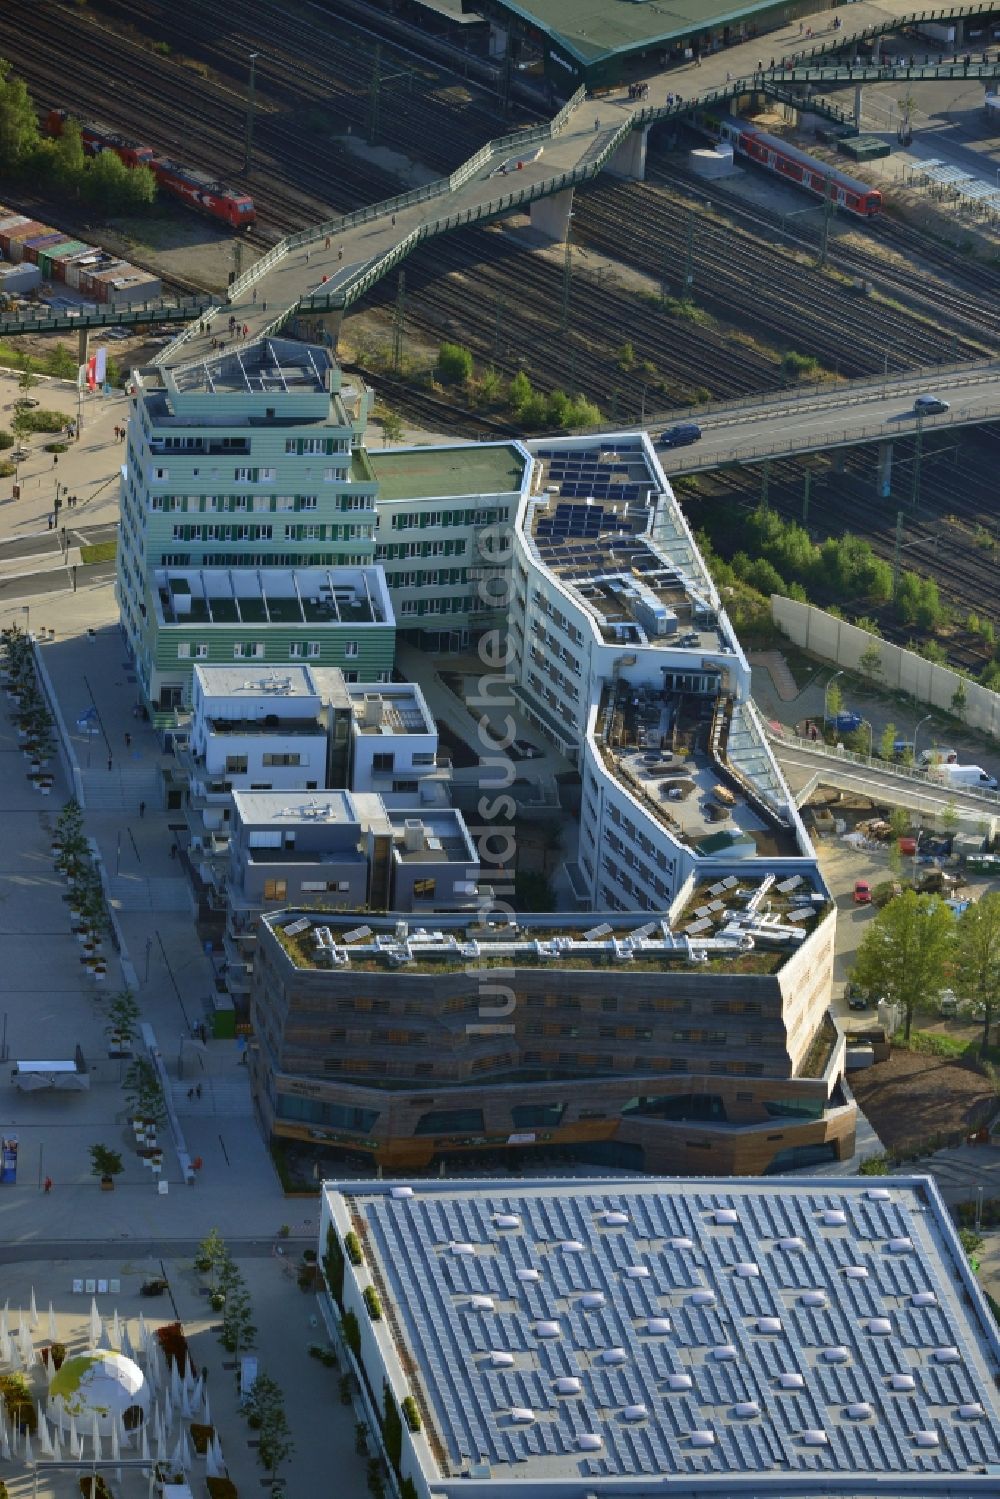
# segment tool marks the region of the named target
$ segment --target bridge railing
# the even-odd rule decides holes
[[[509,213],[538,199],[574,186],[598,174],[633,129],[632,120],[622,122],[591,159],[552,178],[547,178],[498,197],[421,225],[394,246],[365,265],[352,277],[325,292],[317,290],[299,302],[299,309],[310,311],[348,307],[362,295],[388,270],[425,240],[440,234]]]
[[[708,402],[649,415],[648,423],[703,417],[717,420],[732,412],[735,421],[745,419],[747,412],[769,406],[786,406],[794,403],[799,411],[829,409],[861,400],[874,400],[890,394],[908,395],[918,393],[941,378],[948,378],[951,384],[971,385],[990,382],[1000,377],[1000,362],[988,359],[940,364],[930,374],[926,369],[852,379],[847,387],[841,387],[822,381],[802,388],[783,391],[772,390],[734,400]]]
[[[807,753],[819,761],[831,761],[853,765],[910,782],[945,800],[966,796],[994,807],[1000,806],[1000,791],[960,786],[952,787],[929,776],[926,770],[886,761],[878,757],[835,747],[805,738],[791,732],[778,734],[761,714],[766,735],[772,744]]]
[[[821,431],[810,437],[775,443],[759,443],[727,452],[688,457],[686,451],[682,462],[674,469],[666,455],[668,478],[673,474],[685,474],[703,469],[760,462],[809,451],[876,441],[888,441],[911,435],[917,425],[916,419],[909,412],[905,421],[886,421],[869,426],[845,428],[841,431]],[[960,416],[945,413],[938,417],[921,419],[920,425],[925,433],[953,426],[1000,419],[1000,396],[993,401],[970,409]]]

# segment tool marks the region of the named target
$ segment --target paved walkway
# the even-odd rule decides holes
[[[833,32],[833,13],[821,13],[700,60],[648,76],[648,96],[641,101],[630,100],[626,88],[597,99],[583,98],[570,112],[562,128],[547,140],[533,141],[531,132],[493,142],[468,164],[468,177],[449,191],[411,203],[394,200],[378,216],[351,215],[341,230],[335,223],[290,238],[264,258],[263,269],[253,268],[230,288],[230,304],[201,319],[159,356],[162,364],[182,364],[211,354],[214,340],[234,348],[271,330],[305,298],[318,294],[331,303],[357,293],[356,279],[365,274],[365,288],[413,247],[419,236],[441,220],[449,228],[513,193],[533,189],[545,194],[558,190],[563,174],[591,166],[595,169],[623,123],[669,107],[682,97],[686,108],[701,98],[734,91],[734,80],[751,80],[759,67],[780,66],[786,58],[809,59],[812,53],[832,44],[847,48],[868,29],[880,28],[913,15],[913,7],[902,0],[862,0],[836,13],[844,22],[842,32]],[[235,318],[236,333],[229,329],[229,317]]]

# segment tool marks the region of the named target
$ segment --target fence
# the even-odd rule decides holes
[[[951,668],[928,661],[914,652],[892,644],[818,608],[778,595],[772,595],[771,606],[773,623],[795,644],[848,670],[858,671],[889,690],[901,692],[920,702],[955,715],[954,697],[961,687],[966,700],[960,716],[966,725],[996,738],[1000,738],[1000,695],[961,676]],[[861,659],[877,649],[878,671],[860,669]]]

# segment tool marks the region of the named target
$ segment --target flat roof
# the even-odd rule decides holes
[[[259,393],[279,395],[306,390],[319,393],[329,390],[330,372],[335,366],[329,351],[321,346],[280,338],[263,338],[241,348],[215,354],[197,363],[163,371],[164,384],[181,392],[200,392],[208,394]]]
[[[555,44],[562,47],[584,65],[592,64],[612,54],[650,48],[774,8],[776,0],[749,0],[741,5],[730,0],[654,0],[580,0],[491,0],[486,9],[508,13],[548,33]]]
[[[222,664],[210,664],[196,663],[193,674],[200,684],[203,695],[208,698],[217,697],[283,699],[317,698],[319,694],[306,666],[292,665],[284,666],[280,669],[256,670],[250,665],[241,668]]]
[[[368,453],[379,487],[379,499],[383,501],[505,494],[519,492],[525,464],[523,457],[512,444],[470,444],[455,446],[426,447],[375,452]]]
[[[586,1495],[669,1492],[762,1495],[1000,1495],[1000,1338],[935,1185],[928,1178],[773,1178],[760,1180],[592,1179],[510,1182],[326,1183],[326,1205],[341,1234],[357,1229],[368,1265],[346,1265],[345,1300],[358,1302],[373,1263],[389,1318],[375,1325],[378,1350],[397,1390],[412,1388],[424,1416],[426,1439],[418,1447],[431,1491],[443,1496],[511,1494],[579,1499]]]

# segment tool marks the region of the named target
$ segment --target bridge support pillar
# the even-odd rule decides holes
[[[549,241],[556,243],[564,243],[568,233],[573,200],[573,189],[569,188],[545,198],[535,200],[530,206],[530,219],[532,229]]]
[[[649,125],[631,132],[617,149],[605,169],[612,175],[623,178],[641,181],[645,180],[647,142]]]
[[[891,491],[891,484],[893,453],[893,445],[890,440],[879,444],[878,451],[878,492],[881,498],[889,498]]]
[[[837,448],[830,453],[831,471],[836,474],[844,474],[846,465],[846,456],[844,448]]]
[[[285,331],[300,339],[325,345],[332,350],[336,351],[345,311],[342,307],[323,312],[315,311],[294,314],[285,325]]]
[[[859,84],[855,87],[854,108],[854,124],[859,130],[861,126],[863,101],[863,86]]]
[[[89,356],[89,329],[85,326],[80,326],[78,333],[78,365],[85,365]]]
[[[965,44],[965,17],[956,17],[955,22],[955,48],[962,48]]]

